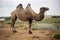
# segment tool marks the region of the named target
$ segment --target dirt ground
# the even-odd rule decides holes
[[[24,29],[23,27],[16,28],[16,29],[18,32],[17,33],[13,33],[11,29],[10,25],[1,25],[0,23],[0,26],[7,26],[3,28],[0,28],[0,40],[53,40],[52,35],[52,31],[50,30],[32,30],[33,34],[29,34],[28,31],[28,29]]]

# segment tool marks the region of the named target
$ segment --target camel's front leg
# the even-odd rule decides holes
[[[14,24],[16,23],[12,22],[11,23],[12,30],[14,33],[17,32],[14,26]]]
[[[30,18],[29,23],[29,34],[33,34],[32,33],[31,29],[32,30],[31,28],[32,20]]]
[[[11,24],[12,30],[14,33],[17,32],[14,26],[15,22],[17,18],[17,17],[11,19]]]

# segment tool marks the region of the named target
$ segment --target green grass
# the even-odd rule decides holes
[[[32,29],[36,30],[37,29],[41,29],[39,28],[43,29],[41,28],[47,29],[55,29],[53,28],[58,29],[60,29],[60,18],[56,19],[58,18],[52,18],[52,16],[46,16],[42,21],[38,21],[37,23],[37,21],[33,21],[32,25]],[[48,28],[46,28],[46,27],[47,27]]]

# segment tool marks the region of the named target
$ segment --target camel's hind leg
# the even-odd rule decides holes
[[[15,16],[13,17],[11,17],[11,24],[12,30],[14,33],[17,32],[14,26],[15,22],[17,19],[17,17]]]

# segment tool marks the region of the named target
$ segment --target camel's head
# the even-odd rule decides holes
[[[23,8],[22,5],[23,4],[20,4],[16,7],[19,8],[17,7]]]
[[[41,7],[40,10],[44,10],[45,11],[49,10],[49,8],[45,7]]]

